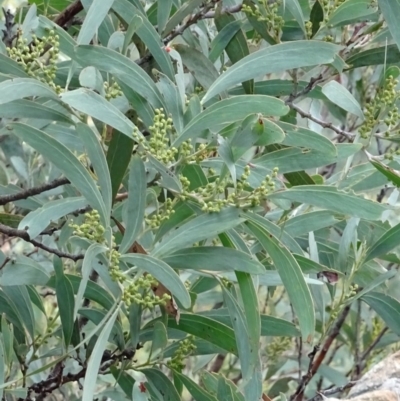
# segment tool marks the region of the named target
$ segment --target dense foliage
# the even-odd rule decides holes
[[[142,400],[250,401],[278,399],[298,401],[346,391],[372,363],[398,346],[400,330],[398,223],[400,173],[399,128],[400,0],[31,0],[22,4],[4,1],[0,54],[0,295],[0,396],[8,400]]]

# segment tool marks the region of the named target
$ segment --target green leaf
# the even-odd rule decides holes
[[[377,160],[369,159],[370,163],[380,172],[392,182],[396,187],[400,187],[400,172],[384,164]]]
[[[13,79],[4,81],[0,83],[0,104],[8,103],[13,101],[27,97],[44,97],[58,99],[57,94],[47,85],[35,79],[31,78],[15,78]]]
[[[15,61],[6,55],[0,53],[0,73],[7,75],[9,75],[24,78],[28,78],[29,76],[28,75],[22,67]]]
[[[342,85],[337,82],[332,80],[323,86],[322,93],[331,101],[346,111],[353,114],[357,116],[362,120],[364,120],[364,115],[362,110],[359,104],[352,94]]]
[[[64,339],[65,348],[68,349],[71,339],[74,327],[74,294],[72,285],[68,278],[64,274],[63,268],[62,261],[55,256],[54,263],[54,267],[56,274],[56,285],[55,285],[57,300],[61,322]]]
[[[85,385],[83,389],[82,401],[92,401],[94,397],[99,369],[104,352],[112,329],[119,312],[120,306],[118,306],[105,324],[100,334],[92,352],[90,357],[85,376]]]
[[[216,272],[221,271],[240,271],[255,274],[263,274],[265,270],[264,266],[257,260],[252,258],[250,255],[238,250],[224,247],[206,246],[201,246],[184,249],[181,249],[167,256],[162,258],[167,263],[172,267],[176,269],[191,270],[203,270]]]
[[[150,154],[148,154],[147,157],[150,163],[161,176],[161,179],[158,184],[162,187],[177,193],[182,193],[182,185],[180,181],[176,175],[171,171],[171,169],[166,166],[162,163],[156,158]]]
[[[90,205],[96,210],[98,210],[102,219],[102,223],[107,227],[108,215],[106,219],[106,210],[104,202],[98,189],[95,182],[82,164],[69,149],[44,132],[30,126],[20,123],[10,123],[13,133],[35,149],[58,168],[71,182],[81,193],[87,200]]]
[[[1,326],[2,336],[4,348],[4,358],[5,362],[7,365],[11,365],[12,361],[13,351],[13,342],[14,338],[13,327],[11,324],[9,324],[4,314],[3,314],[1,318]]]
[[[389,280],[395,277],[396,275],[396,271],[390,270],[382,274],[377,277],[371,281],[360,291],[353,297],[348,301],[348,303],[352,303],[356,300],[371,292],[374,289],[380,286]]]
[[[231,67],[217,79],[209,89],[202,101],[204,103],[211,98],[225,90],[230,88],[237,84],[247,80],[259,77],[269,73],[280,72],[290,69],[332,63],[339,50],[339,46],[328,43],[317,41],[295,41],[264,48],[247,56]]]
[[[129,176],[129,184],[128,199],[123,210],[123,220],[125,223],[125,233],[120,245],[119,250],[120,253],[124,253],[131,247],[142,228],[144,218],[146,203],[146,188],[147,188],[145,168],[143,162],[139,156],[135,155],[132,159]]]
[[[335,211],[344,214],[362,218],[368,220],[380,220],[382,213],[387,209],[383,205],[346,192],[340,191],[333,187],[323,185],[305,186],[294,187],[281,192],[277,192],[268,196],[271,200],[276,199],[287,199],[293,202],[299,202],[313,205],[321,208]]]
[[[81,303],[84,296],[89,278],[92,271],[92,266],[95,260],[96,256],[100,253],[104,253],[108,250],[106,247],[100,244],[96,243],[92,243],[86,251],[83,261],[81,271],[82,279],[80,282],[78,291],[75,298],[75,304],[73,317],[73,321],[75,321],[77,316],[78,310],[81,306]]]
[[[111,7],[115,0],[93,0],[87,13],[81,28],[78,35],[77,42],[78,45],[89,44],[92,39],[97,32],[101,24],[107,15]]]
[[[111,366],[110,369],[111,372],[118,384],[128,397],[132,397],[132,392],[135,381],[132,376],[127,373],[121,369],[116,368],[115,366]]]
[[[62,101],[71,107],[79,111],[97,119],[127,135],[129,138],[133,138],[133,133],[135,129],[135,125],[120,111],[116,107],[99,95],[88,89],[81,88],[76,90],[63,93],[61,96]]]
[[[123,82],[144,98],[155,108],[163,107],[167,109],[163,104],[161,95],[152,79],[138,65],[128,58],[108,48],[89,45],[84,45],[75,47],[76,60],[84,67],[93,66],[102,71],[108,72]]]
[[[226,46],[225,50],[232,64],[234,64],[249,55],[249,50],[247,41],[243,32],[240,28]],[[220,32],[223,28],[236,20],[233,14],[225,13],[221,13],[217,8],[215,19],[214,17],[214,22],[217,29]],[[243,88],[247,94],[252,94],[254,91],[254,82],[255,81],[251,80],[246,82],[242,82]]]
[[[239,217],[239,211],[235,208],[227,208],[218,213],[203,214],[194,218],[180,226],[180,227],[164,236],[162,241],[156,244],[152,255],[159,257],[163,257],[177,250],[190,246],[194,243],[207,238],[212,238],[220,233],[233,228],[245,220]]]
[[[180,54],[183,63],[187,69],[191,72],[193,76],[199,83],[203,88],[208,89],[218,77],[219,74],[213,63],[201,52],[189,46],[178,44],[174,45],[174,49]]]
[[[107,160],[108,166],[110,173],[111,182],[112,186],[112,198],[114,201],[116,194],[117,194],[131,159],[134,145],[135,142],[132,139],[120,132],[115,130],[112,135],[112,138],[109,144],[107,155]]]
[[[174,70],[171,59],[165,50],[159,34],[148,19],[146,15],[139,8],[134,6],[127,0],[114,0],[112,8],[128,24],[130,23],[134,15],[138,15],[142,18],[143,22],[138,28],[136,33],[146,45],[149,51],[154,58],[164,74],[166,74],[172,81],[174,78]]]
[[[234,354],[237,354],[237,349],[234,331],[232,328],[213,319],[204,316],[185,313],[181,313],[179,323],[178,325],[173,318],[168,319],[168,327],[179,330],[203,339],[225,350]]]
[[[28,291],[26,286],[4,286],[3,289],[4,293],[8,296],[9,300],[14,304],[17,311],[32,340],[34,339],[35,333],[35,318],[31,302]]]
[[[196,8],[202,4],[202,0],[192,0],[188,2],[184,2],[182,5],[174,14],[168,21],[165,29],[163,33],[164,36],[168,34],[174,29],[183,21],[185,17],[193,13]],[[182,2],[179,2],[179,6],[180,4]]]
[[[378,258],[387,254],[398,246],[400,245],[399,237],[400,233],[400,224],[397,224],[386,232],[369,248],[367,253],[365,257],[365,262],[373,259]]]
[[[215,397],[201,387],[195,382],[186,376],[176,371],[173,372],[174,376],[178,377],[194,399],[196,401],[218,401]]]
[[[283,244],[276,238],[272,235],[266,232],[258,225],[251,222],[246,223],[254,235],[271,258],[277,271],[278,271],[287,292],[299,322],[303,339],[310,342],[314,334],[315,320],[314,307],[311,295],[299,266],[293,256]]]
[[[239,20],[233,20],[224,26],[218,33],[211,42],[210,47],[209,60],[214,63],[223,52],[231,40],[239,30],[243,23]]]
[[[161,33],[163,32],[166,26],[166,24],[170,15],[172,6],[172,0],[165,0],[167,1],[158,2],[157,5],[157,24],[158,32]]]
[[[383,46],[363,51],[349,57],[345,62],[352,68],[357,68],[365,66],[374,65],[385,64],[383,63],[390,64],[399,63],[400,59],[400,53],[399,48],[394,43],[393,45]]]
[[[361,19],[365,20],[368,16],[369,17],[375,13],[374,7],[371,7],[371,2],[368,0],[348,0],[339,5],[334,12],[330,14],[329,18],[328,25],[333,26],[343,25],[348,24],[351,22],[359,21]]]
[[[196,137],[201,132],[207,129],[218,131],[236,121],[240,121],[250,114],[259,113],[269,116],[284,116],[290,109],[285,105],[283,101],[272,97],[260,95],[243,95],[237,96],[217,102],[212,105],[192,119],[186,126],[182,133],[174,142],[173,146],[177,146],[188,139]]]
[[[172,383],[165,374],[158,369],[152,368],[148,368],[146,369],[142,369],[141,372],[144,373],[148,381],[148,385],[150,385],[149,392],[152,393],[152,386],[160,393],[162,394],[163,399],[171,401],[181,401],[181,398],[178,393],[176,389]],[[155,400],[156,398],[151,397]]]
[[[91,162],[99,183],[101,193],[106,209],[107,216],[109,216],[111,212],[112,200],[112,192],[110,175],[104,151],[97,135],[87,124],[77,123],[76,129],[85,147],[85,150]]]
[[[278,318],[273,316],[261,315],[261,336],[271,336],[276,337],[274,336],[291,337],[299,337],[300,333],[299,332],[293,323],[283,319]]]
[[[37,262],[32,259],[22,255],[18,255],[15,259],[10,261],[3,267],[0,279],[0,285],[5,286],[28,285],[45,285],[49,281],[50,275],[43,265]]]
[[[81,197],[72,197],[55,200],[45,203],[43,206],[27,214],[20,222],[18,226],[18,229],[27,231],[31,239],[36,238],[52,221],[56,222],[61,218],[77,210],[84,208],[87,204],[86,199]]]
[[[168,337],[166,328],[164,324],[160,321],[156,321],[154,327],[152,343],[150,357],[154,358],[155,355],[160,357],[161,356],[163,351],[167,345],[168,341]]]
[[[391,330],[398,335],[400,335],[400,303],[395,299],[391,297],[381,293],[373,292],[364,295],[361,299],[374,309],[380,318],[383,319],[386,324],[389,328]]]
[[[88,281],[85,290],[84,297],[92,301],[97,303],[107,310],[111,309],[115,302],[115,301],[108,291],[107,291],[98,284],[92,281]],[[66,276],[71,283],[73,288],[74,294],[78,293],[82,278],[75,275],[67,274]],[[51,288],[55,288],[56,281],[54,276],[52,276],[46,285]]]
[[[135,33],[143,22],[143,18],[137,15],[134,15],[130,22],[128,27],[125,33],[125,36],[123,45],[122,50],[122,54],[127,55],[127,50],[132,40],[132,38]]]
[[[285,0],[285,6],[293,16],[305,34],[305,30],[304,17],[303,12],[298,0]]]
[[[5,381],[6,361],[6,357],[4,348],[3,343],[4,342],[0,340],[0,383],[4,383]],[[0,399],[3,399],[3,394],[4,390],[2,387],[0,390]]]
[[[10,119],[19,118],[39,119],[69,123],[69,125],[72,121],[70,117],[65,113],[63,113],[43,104],[29,100],[23,99],[19,99],[21,100],[16,100],[6,103],[0,105],[0,118],[6,118]]]
[[[184,308],[189,308],[191,304],[190,296],[186,288],[180,278],[170,266],[164,262],[148,255],[136,254],[126,254],[121,257],[121,261],[134,265],[143,270],[149,273],[153,276],[161,283],[177,298]]]
[[[384,19],[388,26],[390,32],[399,50],[400,48],[400,28],[398,22],[398,17],[400,14],[400,0],[378,0],[380,10],[383,15]]]

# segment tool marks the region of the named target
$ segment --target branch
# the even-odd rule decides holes
[[[314,347],[314,349],[310,355],[310,362],[308,370],[306,375],[304,375],[295,392],[290,399],[293,401],[300,401],[302,400],[305,388],[317,372],[319,368],[330,348],[333,342],[339,334],[341,328],[350,310],[350,305],[347,305],[342,311],[335,324],[330,331],[328,336],[320,352],[316,356],[317,348],[318,347]]]
[[[67,258],[73,260],[75,262],[84,258],[84,254],[79,254],[75,255],[64,252],[54,248],[49,247],[33,239],[30,239],[29,235],[26,231],[22,230],[15,229],[7,226],[0,223],[0,232],[8,236],[13,237],[17,237],[22,239],[32,244],[37,247],[42,249],[48,252],[56,255],[62,258]]]
[[[59,178],[48,183],[35,187],[13,194],[6,195],[0,196],[0,206],[6,205],[11,202],[14,202],[19,200],[26,199],[31,196],[37,195],[41,193],[58,187],[70,183],[70,181],[66,178]]]
[[[54,20],[53,22],[62,27],[65,27],[68,23],[68,22],[72,20],[76,14],[83,10],[83,6],[80,0],[76,0],[72,3],[61,12],[57,16]]]
[[[342,136],[346,137],[350,142],[353,142],[355,135],[349,133],[333,125],[332,123],[323,121],[318,119],[317,118],[312,116],[311,114],[304,111],[300,108],[290,101],[286,101],[286,103],[290,108],[294,110],[304,118],[306,118],[316,123],[324,128],[326,128],[330,129],[339,135]]]
[[[320,393],[313,397],[307,400],[308,401],[318,401],[322,399],[327,396],[333,395],[344,391],[352,387],[356,384],[356,382],[352,381],[343,386],[337,387],[333,387],[320,392]]]

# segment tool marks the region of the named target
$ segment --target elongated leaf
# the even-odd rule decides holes
[[[101,24],[108,13],[111,7],[115,0],[93,0],[87,13],[84,21],[78,35],[77,42],[80,45],[85,44],[89,44],[93,37],[97,32]]]
[[[285,6],[293,16],[305,34],[305,32],[304,15],[300,4],[298,0],[286,0],[285,2]]]
[[[33,310],[31,301],[26,286],[4,286],[3,291],[8,297],[10,301],[14,304],[20,318],[27,330],[31,338],[34,339],[35,331],[35,318]]]
[[[373,14],[375,11],[373,7],[371,7],[371,2],[368,0],[347,0],[338,7],[329,17],[328,23],[333,26],[342,25],[354,21],[361,19],[365,19]]]
[[[4,74],[23,78],[28,78],[29,76],[28,75],[22,67],[14,60],[9,57],[5,54],[0,54],[0,73]]]
[[[393,45],[383,46],[366,50],[353,55],[346,60],[346,64],[348,64],[351,68],[355,68],[372,65],[377,65],[386,63],[389,64],[398,63],[400,60],[400,51],[396,44],[391,44]]]
[[[0,279],[0,284],[3,286],[30,285],[45,285],[49,281],[50,275],[43,265],[23,255],[18,255],[14,261],[10,261],[3,267]]]
[[[176,375],[179,379],[187,389],[194,399],[196,401],[218,401],[216,398],[201,387],[195,382],[186,376],[176,371],[174,371],[174,378]]]
[[[185,223],[174,231],[167,234],[160,243],[156,244],[155,248],[152,254],[159,257],[163,257],[175,251],[189,246],[196,242],[200,241],[207,238],[211,238],[229,229],[233,228],[245,220],[240,218],[238,210],[234,208],[228,208],[218,213],[207,214],[203,214]]]
[[[397,224],[389,230],[382,235],[369,249],[367,254],[365,257],[365,262],[387,254],[398,246],[399,246],[400,224]]]
[[[342,85],[335,81],[331,81],[324,85],[322,89],[322,93],[330,100],[337,105],[346,111],[351,113],[357,116],[364,121],[364,115],[361,108],[359,104],[352,94]]]
[[[273,261],[275,268],[277,269],[286,289],[299,322],[303,339],[310,342],[314,334],[315,320],[313,301],[309,290],[305,282],[304,277],[298,264],[292,255],[282,243],[276,238],[270,234],[262,230],[260,226],[249,221],[247,224],[257,239]]]
[[[370,159],[370,163],[380,172],[390,181],[397,187],[399,188],[400,186],[400,172],[384,164],[377,160]]]
[[[6,357],[4,348],[3,343],[3,341],[0,341],[0,383],[4,383],[5,381],[6,361]],[[0,390],[0,399],[3,399],[3,394],[4,390],[2,387]]]
[[[83,66],[93,66],[97,68],[101,71],[109,72],[123,82],[148,101],[155,108],[163,107],[163,103],[162,98],[155,84],[147,74],[135,63],[128,58],[108,48],[92,46],[77,46],[75,50],[77,61]]]
[[[40,119],[70,123],[72,122],[70,117],[65,113],[63,113],[45,105],[29,100],[24,99],[20,99],[5,103],[0,105],[0,117],[13,119],[14,118],[21,118]]]
[[[114,200],[127,169],[131,159],[133,147],[135,142],[130,138],[122,133],[118,131],[114,131],[111,141],[108,148],[107,157],[107,161],[110,173],[111,180],[112,186],[112,199]]]
[[[128,25],[135,14],[141,17],[143,21],[137,30],[137,34],[146,45],[152,55],[160,67],[163,73],[167,75],[170,79],[174,79],[174,70],[171,59],[165,50],[159,34],[149,20],[146,14],[141,11],[140,7],[136,7],[127,0],[114,0],[113,6],[113,10],[119,14]]]
[[[380,10],[384,17],[385,21],[387,24],[390,32],[399,50],[400,48],[400,28],[398,22],[398,17],[400,14],[400,0],[378,0]]]
[[[202,101],[203,103],[223,91],[232,87],[236,84],[270,73],[279,72],[290,69],[311,66],[321,64],[328,64],[333,62],[335,57],[339,50],[338,46],[324,42],[316,41],[296,41],[281,44],[265,48],[249,55],[237,63],[220,76],[209,89]]]
[[[44,97],[58,99],[57,94],[47,85],[35,79],[29,78],[15,78],[13,79],[4,81],[0,83],[0,104],[11,102],[15,100],[21,99],[34,96],[37,97]]]
[[[211,43],[210,48],[209,59],[214,63],[224,50],[236,33],[238,32],[242,25],[242,22],[238,20],[233,20],[228,24],[227,24],[220,30],[218,34]]]
[[[149,273],[153,276],[170,291],[177,298],[184,308],[189,308],[191,304],[190,296],[180,278],[168,264],[149,255],[135,254],[126,254],[121,257],[121,261],[134,265],[143,270]]]
[[[160,370],[153,368],[149,368],[141,370],[145,375],[150,385],[154,386],[157,391],[161,393],[166,400],[175,401],[181,401],[181,398],[175,387],[165,374]],[[152,389],[150,386],[149,390],[150,394]]]
[[[377,220],[381,218],[381,215],[386,208],[381,204],[367,200],[363,198],[350,193],[339,191],[335,187],[314,185],[315,186],[301,186],[292,188],[282,192],[277,192],[271,195],[269,199],[287,199],[296,202],[300,202],[313,205],[322,208],[336,211],[344,214],[362,218],[368,220]]]
[[[102,245],[97,243],[93,243],[86,251],[82,266],[82,279],[79,285],[79,288],[75,298],[75,304],[73,318],[74,322],[76,320],[77,314],[82,302],[91,271],[93,267],[92,266],[95,259],[98,254],[106,251],[108,249]]]
[[[71,283],[64,273],[63,268],[62,262],[59,258],[55,258],[54,263],[54,267],[56,274],[56,285],[55,285],[57,300],[63,332],[65,348],[68,349],[71,340],[74,327],[74,297],[73,288]]]
[[[92,166],[97,176],[103,200],[105,204],[107,216],[109,216],[111,212],[112,198],[112,192],[110,175],[104,151],[97,136],[93,130],[86,125],[81,123],[78,123],[76,128],[85,146],[86,152],[92,164]]]
[[[85,290],[84,297],[88,299],[97,303],[107,310],[111,309],[115,302],[112,296],[103,288],[98,284],[92,281],[88,281]],[[71,283],[73,288],[74,294],[78,293],[82,278],[75,275],[67,274],[66,276]],[[51,288],[55,288],[55,282],[56,284],[55,276],[52,276],[50,280],[48,281],[47,286]]]
[[[272,97],[260,95],[244,95],[237,96],[217,102],[195,117],[186,126],[181,135],[174,142],[175,147],[187,139],[196,137],[199,133],[206,129],[209,129],[215,132],[221,130],[225,127],[233,122],[241,120],[250,114],[255,113],[260,113],[267,116],[284,116],[289,110],[283,101]]]
[[[349,303],[353,302],[358,299],[369,293],[376,288],[385,283],[396,276],[396,271],[390,270],[382,274],[377,277],[371,281],[360,291],[353,297],[349,300]]]
[[[92,91],[82,88],[62,94],[61,98],[65,103],[79,111],[91,116],[107,124],[123,133],[132,139],[135,126],[128,118],[109,102],[99,95]]]
[[[214,65],[204,54],[197,50],[189,46],[179,44],[174,46],[180,55],[183,63],[187,69],[188,69],[203,88],[208,89],[219,76],[218,72]]]
[[[107,226],[106,210],[104,202],[94,180],[92,178],[89,173],[71,151],[66,147],[44,132],[30,126],[20,123],[12,123],[10,125],[14,134],[31,146],[62,171],[65,175],[87,200],[90,205],[95,209],[99,211],[103,224]]]
[[[225,50],[232,64],[234,64],[250,54],[249,49],[247,41],[245,35],[241,29],[237,31],[237,32],[226,46]],[[226,26],[236,20],[233,14],[225,13],[221,13],[217,10],[214,20],[216,26],[218,31],[220,31]],[[247,94],[252,94],[254,90],[254,82],[253,80],[244,82],[242,84],[244,89]]]
[[[398,335],[400,335],[400,303],[395,299],[391,297],[381,293],[375,292],[371,292],[364,295],[361,299],[374,309],[377,314],[383,319],[386,324],[392,331]]]
[[[263,274],[265,270],[264,266],[259,262],[248,254],[234,249],[223,247],[200,246],[191,248],[181,249],[163,258],[164,261],[174,268],[179,269],[207,270],[208,271],[238,271],[247,272],[253,274]]]
[[[57,222],[62,217],[68,214],[85,207],[87,203],[86,199],[81,197],[71,197],[48,202],[41,207],[27,214],[21,221],[18,226],[19,229],[27,231],[31,239],[33,239],[39,235],[52,221]]]
[[[1,318],[2,336],[3,343],[4,347],[4,354],[5,359],[4,360],[7,365],[10,365],[12,361],[13,349],[13,342],[14,338],[13,331],[13,326],[7,322],[7,320],[4,314],[3,314]]]
[[[124,253],[131,247],[138,234],[139,234],[142,227],[146,204],[146,176],[144,164],[139,156],[134,156],[132,160],[130,168],[129,181],[129,189],[128,200],[123,211],[123,219],[125,223],[125,233],[120,245],[119,252]]]
[[[99,368],[109,337],[115,321],[118,315],[120,307],[118,306],[108,320],[104,326],[100,334],[92,352],[88,365],[85,376],[85,385],[83,390],[82,401],[92,401],[94,397]]]

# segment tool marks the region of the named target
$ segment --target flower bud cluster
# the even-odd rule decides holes
[[[40,39],[36,35],[32,35],[32,41],[30,45],[28,45],[28,40],[23,38],[20,36],[17,40],[16,46],[11,48],[7,48],[8,56],[22,66],[28,75],[41,81],[52,87],[57,93],[61,93],[61,86],[55,85],[54,80],[56,76],[57,68],[57,63],[59,55],[59,37],[54,30],[50,30],[48,35]],[[48,55],[47,61],[43,56],[49,46],[50,48],[47,53]]]
[[[150,290],[158,286],[158,282],[151,274],[147,274],[131,282],[124,290],[123,294],[122,299],[128,307],[133,303],[140,305],[144,308],[152,309],[158,305],[164,305],[171,299],[170,294],[164,293],[162,297],[152,294],[154,293]]]
[[[198,347],[194,344],[194,340],[193,336],[189,336],[181,341],[179,346],[177,350],[169,362],[167,362],[167,366],[174,370],[181,371],[185,366],[184,360]]]
[[[222,208],[227,206],[246,207],[254,207],[260,205],[265,198],[266,195],[274,191],[275,187],[274,179],[277,177],[278,169],[274,168],[271,176],[268,174],[258,187],[251,189],[250,185],[247,181],[251,173],[250,166],[246,166],[242,175],[236,183],[236,188],[232,191],[233,184],[232,180],[226,179],[221,179],[218,177],[213,181],[193,191],[189,191],[190,181],[184,177],[180,177],[183,189],[181,197],[182,200],[189,198],[200,203],[203,212],[220,212]]]
[[[167,132],[173,130],[172,120],[169,116],[167,119],[162,109],[155,109],[154,124],[148,128],[151,134],[151,139],[147,142],[143,137],[139,137],[138,133],[134,132],[134,137],[139,143],[143,149],[142,153],[149,153],[161,162],[167,164],[175,160],[175,157],[179,150],[174,147],[170,147],[170,140]]]
[[[152,228],[155,229],[159,228],[163,221],[167,220],[169,219],[171,215],[175,213],[175,210],[173,210],[174,205],[172,200],[169,198],[167,198],[163,206],[163,210],[153,214],[149,218],[148,215],[145,219],[146,223]]]
[[[93,210],[84,214],[85,219],[83,224],[79,225],[71,223],[70,227],[74,229],[73,234],[83,238],[86,238],[92,241],[99,243],[103,243],[105,239],[104,237],[105,229],[100,222],[100,216],[98,211]]]
[[[322,6],[324,13],[324,22],[327,22],[329,19],[330,14],[331,14],[342,4],[347,0],[322,0]]]
[[[278,361],[279,357],[286,351],[291,348],[292,344],[292,340],[288,337],[275,337],[272,341],[272,342],[268,344],[266,348],[266,352],[268,363],[273,365],[274,364]]]
[[[312,35],[312,28],[313,26],[312,21],[309,20],[305,22],[306,35],[308,39],[310,39]]]
[[[266,22],[268,27],[268,31],[272,34],[279,39],[282,28],[284,24],[284,20],[282,16],[278,15],[278,11],[279,7],[282,3],[282,0],[276,0],[272,2],[268,0],[258,0],[258,4],[254,5],[254,8],[248,5],[243,4],[242,8],[242,12],[254,17],[259,21]]]
[[[380,116],[382,111],[387,111],[387,115],[383,122],[387,125],[389,129],[397,124],[399,119],[399,112],[396,103],[400,92],[396,88],[399,81],[390,75],[386,79],[383,88],[378,91],[376,96],[367,104],[365,112],[365,120],[359,131],[362,138],[367,139],[368,135],[374,128],[377,124],[381,123]],[[389,135],[388,131],[386,135]]]
[[[119,85],[115,80],[112,80],[111,86],[108,82],[104,82],[105,97],[107,101],[118,97],[122,95],[123,93],[120,86]]]

